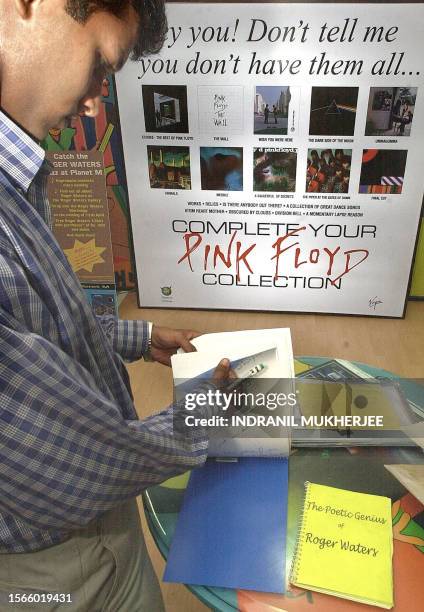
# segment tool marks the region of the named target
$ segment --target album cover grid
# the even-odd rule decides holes
[[[252,103],[253,135],[258,135],[259,143],[254,148],[231,146],[199,146],[200,189],[219,191],[243,191],[243,168],[245,164],[252,168],[252,191],[257,192],[271,192],[292,193],[296,192],[296,177],[304,176],[304,192],[346,194],[355,190],[350,184],[350,178],[357,109],[359,87],[312,87],[309,115],[309,137],[328,136],[339,138],[314,139],[320,141],[338,140],[334,142],[308,142],[306,168],[300,168],[297,159],[298,149],[285,142],[274,144],[275,136],[295,135],[300,103],[300,87],[280,86],[256,86]],[[379,144],[397,143],[410,136],[413,125],[417,87],[369,87],[364,136],[373,136]],[[190,135],[186,86],[164,85],[142,85],[142,92],[145,127],[147,133]],[[244,91],[243,86],[199,86],[199,134],[243,134],[242,108]],[[355,189],[357,194],[402,194],[408,150],[404,148],[370,148],[362,150],[359,184]],[[192,188],[191,174],[192,160],[189,146],[155,144],[147,146],[149,179],[151,188],[174,190]]]

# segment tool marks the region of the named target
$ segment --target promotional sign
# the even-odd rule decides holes
[[[102,151],[92,151],[50,150],[45,153],[52,167],[48,182],[48,196],[51,208],[53,232],[68,259],[73,271],[77,274],[96,315],[116,314],[116,290],[114,280],[113,256],[109,220],[108,201]]]
[[[80,178],[83,190],[83,164],[80,168],[79,179],[76,172],[77,161],[86,162],[89,156],[101,153],[101,161],[106,184],[102,186],[102,202],[106,202],[110,224],[110,238],[112,242],[113,262],[112,280],[107,282],[109,287],[111,282],[118,291],[132,289],[135,283],[133,264],[130,251],[129,210],[118,108],[113,77],[107,76],[103,81],[98,113],[95,118],[80,115],[74,118],[71,125],[61,129],[57,128],[50,130],[48,136],[43,140],[42,145],[48,153],[58,173],[50,177],[49,181],[51,185],[66,167],[58,165],[68,156],[68,162],[74,161],[74,168],[69,164],[69,171],[73,170],[72,177],[74,181],[73,187],[76,200],[80,197],[78,186]],[[102,283],[105,273],[96,265],[90,279],[80,277],[86,286],[92,283]],[[68,207],[70,200],[65,199],[62,205]],[[56,203],[60,207],[61,197]],[[60,152],[65,156],[60,159]],[[79,153],[82,157],[78,160]],[[97,287],[95,293],[99,292]]]
[[[424,6],[420,4],[256,4],[185,3],[167,5],[169,31],[161,54],[128,63],[117,79],[117,84],[141,305],[148,307],[176,307],[341,313],[399,317],[403,315],[419,221],[423,188],[424,80],[422,71]]]

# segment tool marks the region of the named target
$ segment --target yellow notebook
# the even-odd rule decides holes
[[[312,483],[306,483],[304,508],[290,581],[297,586],[348,599],[389,609],[393,607],[393,586],[392,563],[393,544],[392,533],[391,500],[385,497],[354,492]]]

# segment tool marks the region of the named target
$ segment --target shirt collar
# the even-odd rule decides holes
[[[0,169],[6,173],[16,186],[20,188],[26,193],[38,172],[43,164],[45,156],[45,151],[26,133],[6,115],[0,109]]]

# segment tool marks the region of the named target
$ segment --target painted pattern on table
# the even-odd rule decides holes
[[[306,451],[303,457],[295,458],[295,452],[290,463],[289,481],[290,485],[289,498],[287,556],[286,567],[290,569],[295,546],[295,536],[303,502],[303,480],[317,481],[329,485],[388,496],[392,498],[394,600],[394,612],[422,612],[424,605],[424,583],[422,579],[424,575],[424,506],[404,488],[384,467],[384,463],[402,463],[403,450],[384,448],[374,449],[360,448],[350,449],[328,449]],[[286,595],[271,594],[248,591],[237,591],[238,607],[241,612],[358,612],[362,609],[377,612],[380,608],[311,591],[289,585]],[[304,373],[312,367],[308,364],[296,359],[295,363],[297,375]],[[325,368],[327,362],[323,359],[319,365]],[[349,473],[350,483],[345,479]],[[375,490],[375,482],[380,489]]]
[[[400,483],[383,465],[391,463],[407,463],[412,450],[399,448],[329,448],[292,450],[289,465],[289,485],[286,566],[288,572],[292,562],[304,496],[304,480],[331,486],[390,497],[392,501],[394,598],[395,602],[394,612],[423,612],[424,602],[424,506],[403,487]],[[243,612],[325,612],[377,612],[380,608],[290,586],[285,595],[202,587],[191,587],[195,594],[203,601],[221,610],[239,610]],[[148,489],[150,502],[155,509],[155,516],[150,528],[156,531],[154,521],[159,522],[161,529],[160,538],[165,556],[170,545],[177,518],[188,481],[189,472]],[[325,373],[339,363],[325,358],[295,358],[295,376],[304,375],[313,368]],[[417,453],[415,458],[424,464],[424,454]],[[145,505],[149,517],[150,507]]]

